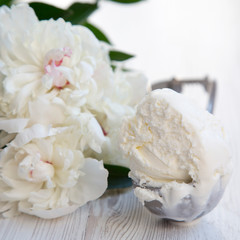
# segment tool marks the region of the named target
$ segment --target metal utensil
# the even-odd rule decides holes
[[[203,86],[205,90],[208,94],[209,95],[208,102],[206,109],[211,113],[213,113],[215,100],[216,96],[217,86],[217,84],[215,80],[211,80],[207,77],[206,77],[202,79],[192,79],[178,80],[177,78],[173,78],[169,80],[165,81],[161,81],[157,82],[152,85],[152,90],[165,88],[169,88],[172,89],[177,92],[181,93],[183,90],[183,85],[196,84],[194,85],[199,84]]]

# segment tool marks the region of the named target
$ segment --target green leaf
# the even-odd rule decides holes
[[[126,68],[121,68],[121,71],[126,72],[130,72],[134,70],[127,68]],[[116,65],[111,65],[112,70],[114,71],[118,68],[117,67]]]
[[[113,189],[124,188],[131,187],[132,185],[132,180],[130,178],[126,177],[109,177],[108,180],[108,189]]]
[[[73,24],[80,24],[85,22],[86,20],[98,7],[97,3],[95,4],[81,3],[75,2],[77,3],[73,3],[67,10],[66,13],[63,17],[65,21],[69,21]]]
[[[55,20],[61,17],[65,14],[65,10],[61,9],[51,5],[43,3],[37,2],[33,2],[29,4],[34,10],[39,20],[47,20],[51,18],[55,19]]]
[[[104,167],[109,171],[109,175],[117,177],[128,177],[128,174],[130,170],[128,168],[121,166],[116,165],[104,164]]]
[[[0,0],[0,6],[6,5],[7,6],[11,6],[11,5],[13,2],[13,0]]]
[[[98,8],[97,4],[73,3],[69,8],[65,10],[48,4],[37,2],[33,2],[29,4],[34,10],[39,20],[46,20],[51,18],[55,19],[62,18],[66,21],[68,21],[72,23],[73,24],[79,24],[85,22],[88,17]]]
[[[108,184],[108,189],[123,188],[129,187],[132,186],[132,182],[130,178],[128,177],[129,169],[121,166],[114,165],[104,164],[104,167],[109,171]]]
[[[110,1],[119,3],[128,4],[136,3],[141,2],[146,0],[108,0]]]
[[[133,55],[131,55],[127,53],[125,53],[118,51],[110,51],[109,54],[111,60],[114,61],[124,61],[129,59],[135,56]]]
[[[93,25],[88,22],[84,23],[83,25],[91,30],[94,34],[98,40],[103,41],[107,43],[111,44],[111,43],[104,33],[98,28],[97,27]]]

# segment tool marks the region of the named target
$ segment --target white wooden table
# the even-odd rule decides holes
[[[96,240],[101,239],[107,240],[124,239],[134,239],[138,240],[145,239],[160,239],[165,240],[169,239],[180,240],[188,239],[231,240],[240,240],[240,138],[240,95],[237,87],[240,87],[240,82],[236,82],[229,86],[227,83],[219,85],[216,109],[216,115],[221,118],[228,132],[230,140],[230,145],[233,153],[234,171],[231,181],[219,205],[210,213],[202,218],[198,224],[193,226],[181,227],[173,225],[168,222],[161,220],[156,216],[147,211],[138,201],[135,197],[131,188],[123,190],[113,190],[106,193],[99,199],[87,204],[70,215],[53,220],[43,220],[36,217],[24,215],[11,219],[0,219],[0,240],[30,240],[41,239],[48,240],[53,239],[57,240],[62,239],[92,239]]]

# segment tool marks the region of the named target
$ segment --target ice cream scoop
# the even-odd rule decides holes
[[[199,218],[213,209],[217,204],[221,198],[230,176],[231,170],[230,152],[225,138],[225,134],[222,126],[214,116],[206,111],[194,105],[191,101],[181,94],[169,89],[164,89],[160,90],[156,90],[147,95],[138,105],[135,116],[127,119],[123,122],[121,132],[121,147],[125,155],[130,161],[130,173],[129,175],[132,179],[135,187],[134,192],[140,201],[152,212],[159,215],[161,218],[184,222],[190,222]]]

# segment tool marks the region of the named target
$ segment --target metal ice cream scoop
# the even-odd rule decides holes
[[[196,200],[196,196],[190,194],[186,196],[173,208],[167,205],[162,204],[159,200],[148,201],[144,201],[144,206],[152,213],[158,215],[161,219],[166,219],[176,224],[186,224],[188,225],[193,223],[197,223],[200,218],[210,212],[218,203],[222,197],[225,187],[222,187],[222,177],[217,184],[213,188],[209,197],[207,201],[202,204],[198,204]],[[144,186],[134,181],[133,182],[134,189],[139,188],[146,189],[154,193],[158,193],[156,194],[162,197],[161,188],[153,188],[148,186]]]

